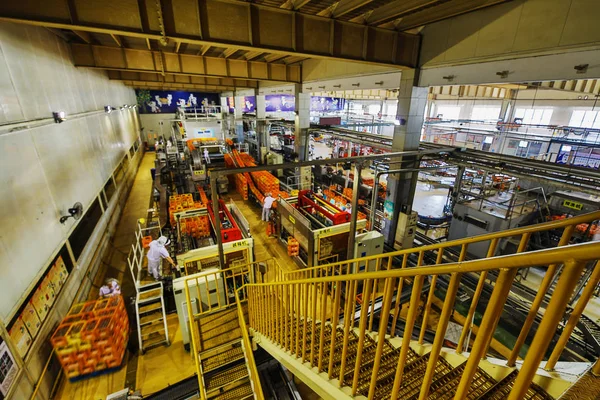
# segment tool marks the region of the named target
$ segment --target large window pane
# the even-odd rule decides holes
[[[471,114],[471,120],[481,120],[485,121],[492,120],[496,121],[499,117],[500,111],[500,107],[474,107]]]
[[[583,119],[585,115],[585,111],[581,110],[576,110],[572,112],[571,119],[570,118],[569,126],[574,127],[580,127]]]
[[[439,117],[441,114],[441,118],[445,120],[457,120],[459,119],[460,111],[460,106],[439,106],[436,113]]]

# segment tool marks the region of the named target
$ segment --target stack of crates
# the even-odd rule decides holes
[[[190,217],[181,219],[180,226],[181,232],[190,236],[198,238],[202,238],[210,236],[210,229],[208,215],[196,217]]]
[[[289,236],[288,241],[288,255],[291,256],[298,256],[299,254],[299,245],[298,241],[294,238]]]
[[[248,183],[246,179],[243,174],[236,174],[235,177],[235,183],[237,192],[241,195],[244,200],[248,200]]]
[[[51,338],[51,342],[65,375],[72,381],[114,370],[122,365],[129,334],[129,323],[122,296],[118,295],[75,305],[59,325]]]
[[[169,213],[171,225],[174,226],[175,224],[175,218],[174,213],[184,211],[190,209],[195,209],[202,208],[205,202],[194,202],[193,195],[191,194],[183,194],[179,195],[174,195],[170,196],[169,201]]]

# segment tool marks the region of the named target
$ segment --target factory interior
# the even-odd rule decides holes
[[[419,399],[600,399],[600,29],[600,5],[594,0],[49,0],[0,1],[0,203],[2,232],[0,236],[0,399],[36,400]]]

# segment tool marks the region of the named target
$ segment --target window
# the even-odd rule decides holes
[[[439,106],[436,112],[436,116],[437,116],[444,120],[458,120],[459,118],[460,110],[461,106]]]
[[[381,106],[378,104],[370,104],[372,105],[368,105],[368,114],[371,115],[378,115],[381,109]]]
[[[514,117],[517,118],[522,118],[524,124],[541,125],[549,125],[552,116],[553,110],[551,109],[547,109],[535,108],[531,109],[517,108]]]
[[[474,107],[471,114],[471,120],[481,120],[485,121],[488,120],[492,120],[496,121],[498,120],[501,109],[500,107]]]
[[[98,198],[93,202],[83,216],[79,221],[70,236],[69,240],[75,259],[79,259],[80,256],[96,226],[102,215],[102,210],[99,203]]]
[[[569,126],[573,127],[592,128],[600,128],[600,112],[594,111],[575,110],[572,114],[569,124]]]

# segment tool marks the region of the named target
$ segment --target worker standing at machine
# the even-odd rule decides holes
[[[170,256],[165,246],[169,244],[170,242],[166,237],[162,236],[158,239],[153,241],[149,243],[149,249],[147,254],[148,264],[148,269],[149,273],[153,276],[155,280],[159,280],[161,277],[160,270],[162,259],[166,259],[172,266],[176,268],[176,265]]]
[[[208,149],[205,147],[203,152],[206,163],[206,164],[210,164],[210,158]]]
[[[271,208],[273,203],[276,199],[272,197],[270,192],[269,192],[265,194],[265,197],[263,203],[262,217],[262,221],[269,221]]]

